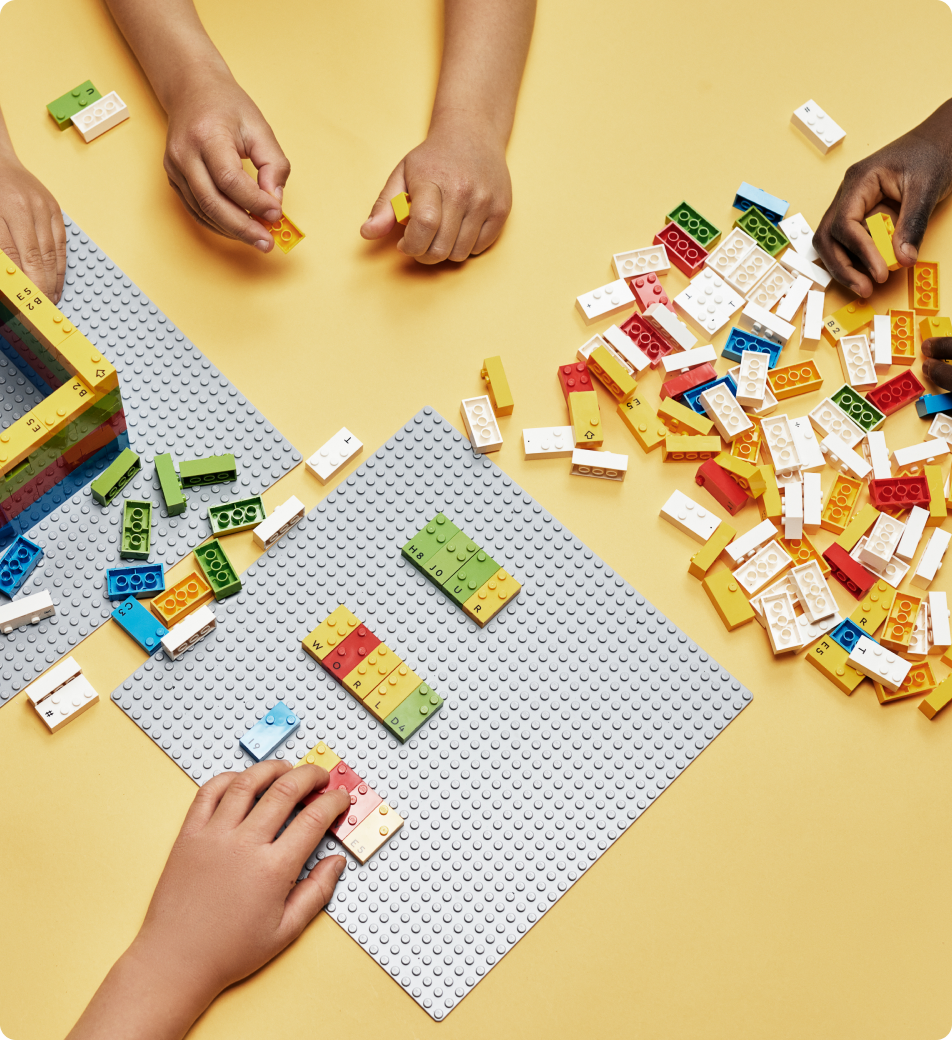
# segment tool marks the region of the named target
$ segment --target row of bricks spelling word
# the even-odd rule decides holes
[[[522,585],[506,571],[443,514],[438,512],[402,549],[402,555],[466,613],[473,620],[482,627],[521,592]]]
[[[374,634],[346,606],[340,605],[302,640],[303,648],[400,741],[405,742],[442,707],[443,701],[434,690]]]
[[[325,769],[330,777],[327,787],[308,796],[302,804],[307,805],[325,791],[340,787],[350,798],[350,807],[327,828],[362,865],[403,826],[404,821],[395,810],[381,799],[363,779],[321,740],[295,766],[313,764]],[[240,747],[257,762],[267,757],[298,730],[302,721],[281,701],[266,711],[264,716],[239,739]]]

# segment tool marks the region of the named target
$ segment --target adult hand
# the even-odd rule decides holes
[[[0,151],[0,248],[34,283],[52,302],[57,303],[62,293],[66,267],[66,233],[61,210],[53,196],[12,154],[6,155]]]
[[[946,362],[952,361],[952,338],[946,337],[936,337],[925,340],[921,345],[921,350],[924,358],[922,368],[923,373],[944,392],[952,392],[952,366]]]

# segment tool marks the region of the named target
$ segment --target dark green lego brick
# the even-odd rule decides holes
[[[217,535],[241,532],[256,526],[267,517],[265,507],[260,496],[225,503],[208,508],[208,514],[213,534]]]
[[[120,551],[120,557],[124,559],[147,560],[150,553],[151,531],[151,513],[152,507],[151,502],[131,499],[124,501]]]
[[[435,517],[428,522],[414,537],[403,546],[401,553],[406,559],[419,569],[431,558],[455,535],[459,533],[459,529],[442,514],[438,513]]]
[[[202,571],[212,590],[216,600],[220,601],[240,591],[241,582],[235,569],[218,539],[214,539],[194,550],[196,558]]]
[[[191,460],[182,460],[179,465],[179,476],[183,487],[188,487],[233,482],[237,477],[236,463],[234,455],[229,453],[223,455]]]
[[[863,396],[847,384],[843,384],[840,388],[831,395],[831,400],[836,404],[859,426],[867,433],[877,429],[884,423],[886,416],[876,408]]]
[[[90,104],[101,99],[101,95],[89,79],[71,91],[46,106],[46,107],[61,131],[71,126],[71,117],[81,111]]]
[[[761,248],[774,257],[790,244],[788,239],[779,228],[775,225],[755,206],[752,206],[734,222],[734,227],[739,227],[754,239]]]
[[[461,606],[484,584],[500,570],[500,565],[493,560],[485,551],[480,550],[454,575],[443,583],[444,592],[455,602]]]
[[[155,456],[154,462],[155,468],[155,473],[159,480],[161,492],[166,505],[168,516],[180,515],[187,510],[187,501],[182,491],[181,483],[175,469],[171,454],[163,453]]]
[[[102,505],[110,504],[141,467],[141,460],[135,452],[128,448],[123,450],[113,463],[91,484],[91,493],[95,500]]]
[[[394,710],[384,721],[385,727],[403,744],[421,727],[439,711],[443,704],[442,698],[429,686],[424,681],[407,697]]]
[[[705,218],[686,202],[683,202],[665,217],[665,223],[674,222],[705,248],[708,249],[717,241],[721,234],[720,230]]]
[[[479,550],[478,546],[462,532],[457,532],[436,554],[420,567],[424,574],[441,587],[444,582],[458,572],[461,567]]]

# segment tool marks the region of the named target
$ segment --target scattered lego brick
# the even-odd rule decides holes
[[[698,462],[708,459],[713,459],[721,450],[721,441],[719,437],[692,437],[667,434],[662,445],[662,461],[667,462]]]
[[[647,453],[663,445],[669,430],[654,411],[636,395],[631,399],[618,405],[616,410],[622,420],[639,444],[643,451]],[[573,432],[573,452],[574,450],[574,430]]]
[[[92,496],[101,505],[107,505],[111,503],[123,488],[141,468],[141,461],[138,455],[126,447],[119,455],[90,486]]]
[[[569,416],[573,429],[576,447],[596,448],[602,445],[604,437],[600,420],[600,412],[597,396],[594,391],[570,393],[568,397]]]
[[[0,606],[0,633],[9,634],[19,627],[26,625],[36,625],[41,621],[56,614],[56,609],[48,590],[43,590],[35,594],[17,599],[8,604]]]
[[[169,631],[161,624],[131,595],[112,611],[112,616],[127,633],[151,656],[161,648],[161,640]]]
[[[825,154],[845,137],[845,132],[811,99],[793,111],[790,122],[821,152]]]
[[[72,116],[77,114],[94,102],[99,101],[102,96],[89,79],[71,91],[52,102],[46,106],[49,113],[56,123],[57,127],[62,131],[69,128],[72,124]]]
[[[656,367],[661,362],[661,358],[667,355],[674,349],[672,344],[664,337],[640,314],[636,312],[629,317],[620,327],[620,331],[624,333],[632,342],[635,347],[648,358],[652,368]],[[563,393],[570,392],[563,387]]]
[[[474,451],[481,453],[487,453],[501,449],[503,442],[500,430],[494,414],[490,400],[487,395],[462,400],[460,410],[466,432]]]
[[[198,571],[193,571],[177,582],[165,592],[153,599],[150,605],[152,612],[169,630],[191,612],[213,597],[212,589]]]
[[[624,481],[628,467],[628,456],[600,450],[583,449],[575,448],[572,456],[571,475],[592,477],[619,482]]]
[[[44,552],[40,547],[21,535],[16,538],[0,557],[0,591],[12,599],[20,589],[39,562]]]
[[[605,347],[598,346],[592,352],[587,363],[590,374],[595,375],[617,401],[622,402],[631,398],[637,390],[637,384],[625,369],[608,351]]]
[[[823,380],[816,365],[812,360],[777,368],[768,374],[768,383],[773,393],[778,400],[782,400],[818,390],[822,385]]]
[[[234,454],[225,454],[223,455],[191,460],[182,460],[179,465],[179,475],[183,488],[233,482],[237,477],[237,469]]]
[[[164,567],[160,564],[150,564],[146,563],[122,568],[108,568],[106,572],[107,582],[107,595],[110,600],[123,599],[131,595],[137,598],[153,597],[165,591]]]
[[[755,205],[751,205],[735,222],[735,226],[739,227],[754,239],[768,254],[775,257],[790,245],[789,241],[780,229]]]
[[[914,320],[916,313],[912,310],[904,310],[890,309],[889,314],[890,319],[892,363],[896,365],[912,365],[916,356]]]
[[[617,278],[633,279],[639,275],[653,272],[664,274],[671,268],[664,245],[654,245],[612,255],[612,264]]]
[[[664,217],[667,224],[674,223],[681,227],[688,235],[707,250],[720,238],[721,232],[710,222],[686,202],[682,203]]]
[[[188,650],[195,645],[216,627],[217,619],[208,607],[201,606],[169,630],[168,634],[161,639],[162,648],[172,659],[176,659],[184,654]]]
[[[151,536],[151,514],[152,506],[150,501],[128,499],[124,502],[120,550],[120,557],[126,559],[147,560],[150,554]]]
[[[272,547],[290,528],[300,523],[304,516],[304,505],[295,496],[291,496],[287,501],[278,506],[270,516],[263,520],[254,527],[253,538],[256,545],[264,551]]]
[[[619,279],[577,297],[576,306],[586,323],[590,324],[595,321],[621,312],[635,303],[635,298],[624,279]]]
[[[736,530],[725,522],[721,522],[711,536],[699,550],[690,558],[689,573],[694,577],[699,579],[703,578],[736,534]]]
[[[500,355],[485,359],[480,373],[487,386],[494,411],[497,416],[510,415],[514,409],[514,404],[505,370]]]
[[[919,705],[919,710],[930,720],[934,719],[936,715],[952,701],[952,675],[950,675],[937,686]]]
[[[218,539],[214,539],[194,550],[195,557],[216,600],[220,601],[241,591],[241,582],[235,569]]]
[[[939,282],[939,263],[919,261],[908,269],[908,290],[909,308],[920,315],[933,316],[938,314],[940,307]]]
[[[693,278],[704,264],[709,255],[702,245],[695,240],[674,222],[670,222],[654,237],[654,244],[665,246],[670,260],[679,270],[689,278]]]
[[[775,367],[782,348],[780,344],[741,329],[733,327],[721,352],[721,357],[737,362],[741,362],[744,351],[752,351],[767,354],[769,358],[768,366],[771,370]]]
[[[903,372],[867,392],[866,396],[873,406],[885,415],[890,415],[905,405],[914,402],[925,393],[925,389],[912,372]]]
[[[835,404],[858,426],[866,433],[879,428],[885,420],[885,415],[854,389],[845,384],[831,395],[830,400]]]
[[[928,484],[924,477],[897,477],[895,478],[873,479],[869,480],[869,494],[871,503],[880,510],[890,512],[899,509],[907,509],[918,506],[928,509],[930,502]]]
[[[673,378],[669,378],[662,383],[659,395],[662,400],[671,397],[679,397],[687,391],[701,386],[703,390],[712,388],[704,384],[714,383],[716,375],[713,365],[706,363]]]
[[[167,512],[169,516],[179,515],[187,510],[187,502],[182,492],[182,485],[174,466],[171,455],[163,452],[154,457],[155,473],[159,480],[161,492],[166,505]]]
[[[851,558],[848,552],[834,543],[823,552],[823,557],[830,566],[832,576],[843,585],[854,598],[861,599],[867,595],[877,582],[877,577],[856,561]]]
[[[892,243],[892,237],[895,229],[891,217],[887,214],[880,212],[871,215],[864,220],[874,245],[886,264],[889,271],[897,271],[901,265],[896,257]]]
[[[673,305],[655,272],[637,276],[628,282],[639,306],[643,312],[654,303],[658,303],[667,308],[673,310]]]
[[[346,428],[342,428],[327,442],[305,461],[306,468],[323,486],[337,474],[346,463],[360,454],[364,445]]]
[[[265,228],[271,235],[276,245],[286,255],[306,237],[304,232],[284,213],[278,221],[272,222],[252,214],[255,220]]]
[[[567,405],[570,394],[578,392],[593,392],[594,388],[588,369],[587,363],[578,362],[560,366],[558,372],[558,378]]]
[[[261,523],[268,516],[261,496],[227,502],[208,508],[208,516],[212,531],[215,536],[242,532],[250,529]]]
[[[703,588],[728,631],[732,631],[754,619],[755,615],[746,596],[732,573],[724,569],[705,576],[702,581]]]
[[[128,108],[116,92],[112,92],[92,102],[71,116],[71,121],[80,133],[86,143],[89,143],[117,125],[129,118]]]

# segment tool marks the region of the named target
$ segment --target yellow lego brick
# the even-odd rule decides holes
[[[709,436],[714,427],[713,421],[706,416],[701,415],[672,398],[666,398],[659,404],[657,416],[671,433],[688,436]]]
[[[306,764],[313,764],[325,769],[329,772],[335,766],[341,762],[340,757],[327,746],[323,741],[320,741],[311,749],[296,763],[296,767]]]
[[[155,616],[169,629],[190,613],[213,597],[213,592],[201,573],[197,570],[191,572],[150,602],[150,607]]]
[[[520,583],[502,568],[463,604],[463,611],[482,628],[494,616],[518,595],[522,587]]]
[[[873,305],[857,298],[843,307],[825,319],[823,327],[823,334],[834,346],[842,336],[851,335],[872,321],[874,310]]]
[[[618,405],[617,412],[642,449],[647,453],[662,445],[669,431],[653,410],[642,400],[636,396]]]
[[[928,484],[930,499],[930,516],[926,526],[931,527],[942,526],[948,514],[948,510],[945,496],[944,481],[941,467],[937,465],[926,465],[922,468]]]
[[[737,435],[731,443],[730,454],[735,457],[756,464],[758,459],[763,438],[763,434],[759,419],[752,416],[748,416],[753,424],[751,428],[744,431]]]
[[[776,479],[774,466],[767,464],[761,464],[761,473],[765,480],[766,488],[763,494],[758,500],[758,507],[762,519],[769,519],[779,524],[783,515],[782,502]]]
[[[919,694],[927,693],[936,687],[936,680],[928,662],[918,662],[913,664],[905,679],[896,692],[888,690],[879,683],[874,681],[874,689],[880,704],[884,704]]]
[[[341,681],[343,686],[354,696],[361,700],[382,683],[403,661],[389,648],[381,642],[349,673]]]
[[[750,498],[757,498],[764,494],[768,485],[762,467],[734,456],[726,451],[722,451],[713,459],[717,465],[731,476],[734,481],[741,487]]]
[[[852,621],[872,636],[888,616],[895,591],[885,581],[879,580],[862,601],[857,605],[849,616]]]
[[[866,504],[859,510],[855,514],[842,532],[841,532],[832,540],[850,553],[857,543],[872,527],[880,515],[880,511],[870,504]]]
[[[364,706],[381,722],[424,681],[404,663],[400,665],[381,683],[364,698]]]
[[[568,398],[568,403],[570,422],[573,427],[576,447],[597,447],[602,445],[604,440],[602,428],[600,422],[600,412],[596,392],[592,391],[570,392]]]
[[[895,594],[885,621],[884,628],[880,641],[885,648],[898,652],[908,650],[917,615],[923,599],[898,590]]]
[[[409,195],[405,192],[401,192],[390,200],[391,205],[397,222],[402,225],[406,225],[410,219],[411,205]]]
[[[793,559],[795,568],[813,560],[818,564],[824,576],[829,574],[831,570],[829,565],[819,552],[807,533],[803,532],[799,539],[788,539],[781,536],[777,539]]]
[[[702,586],[729,632],[754,619],[755,615],[743,591],[732,573],[726,569],[706,575],[702,581]]]
[[[806,654],[807,661],[836,686],[842,692],[849,696],[866,677],[848,664],[849,652],[827,636],[820,639]]]
[[[873,243],[885,262],[889,271],[897,271],[901,266],[895,254],[892,242],[894,227],[892,220],[888,214],[882,213],[875,213],[866,218],[866,224],[871,236]]]
[[[103,396],[118,387],[118,375],[116,369],[82,333],[77,330],[54,349],[61,364],[74,375],[84,380],[94,391]]]
[[[858,499],[862,483],[838,473],[831,490],[821,515],[821,528],[837,534],[842,534],[848,523],[853,509]]]
[[[339,605],[317,626],[303,639],[302,645],[306,652],[316,660],[320,662],[354,630],[361,625],[360,621],[354,616],[346,606]]]
[[[780,400],[808,393],[820,389],[823,380],[814,360],[807,361],[776,368],[768,372],[768,383],[776,398]]]
[[[598,346],[591,353],[588,360],[588,366],[589,372],[596,376],[616,399],[619,403],[629,399],[636,393],[637,383],[616,358],[612,356],[604,346]]]
[[[280,220],[276,222],[267,221],[253,214],[254,219],[269,231],[276,245],[283,253],[287,254],[307,236],[295,225],[287,215],[283,214]]]
[[[937,686],[919,705],[919,710],[931,721],[952,699],[952,675],[950,675]]]
[[[481,375],[487,386],[494,411],[497,416],[509,415],[513,412],[514,402],[500,355],[484,359]]]
[[[913,310],[918,314],[932,316],[938,314],[940,303],[939,278],[939,263],[919,261],[908,269],[908,290],[909,308]]]
[[[696,578],[702,579],[726,547],[736,535],[736,530],[725,522],[721,522],[707,542],[690,558],[689,573]]]
[[[404,822],[394,809],[385,803],[381,803],[369,815],[341,840],[341,844],[363,865],[366,861],[399,831]]]
[[[662,461],[689,462],[698,462],[713,458],[722,451],[722,443],[719,436],[691,437],[668,434],[665,438],[662,447]]]
[[[915,311],[889,309],[890,318],[892,361],[893,365],[901,365],[908,366],[913,364],[916,358],[915,331],[914,325],[915,317]]]
[[[930,338],[943,337],[952,337],[952,320],[946,317],[936,317],[923,317],[919,324],[920,339],[923,341]]]

